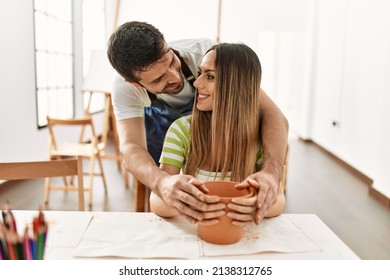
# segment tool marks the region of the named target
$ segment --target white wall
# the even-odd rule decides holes
[[[390,2],[383,0],[361,0],[357,1],[345,0],[318,0],[317,44],[316,67],[312,77],[315,81],[313,116],[311,138],[342,159],[374,180],[374,187],[390,198],[390,165],[388,160],[390,155],[389,139],[390,135],[390,112],[387,108],[389,103],[390,71]],[[336,125],[331,124],[336,121]]]
[[[47,136],[46,131],[41,131],[37,130],[35,91],[34,43],[33,30],[33,1],[20,1],[6,0],[0,2],[0,34],[2,39],[0,46],[0,146],[0,161],[14,161],[26,159],[42,159],[46,157],[47,151]]]
[[[188,38],[206,37],[207,38],[216,39],[217,31],[217,14],[218,0],[199,0],[195,1],[187,0],[141,0],[125,0],[121,2],[118,25],[128,21],[144,21],[154,25],[163,33],[167,41]]]

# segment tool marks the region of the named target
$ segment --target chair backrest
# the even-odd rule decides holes
[[[4,163],[0,162],[0,179],[5,180],[17,180],[32,179],[50,177],[75,176],[76,174],[78,177],[78,187],[79,209],[80,210],[84,211],[84,193],[83,176],[82,157],[80,156],[73,159],[62,159],[46,161],[24,162],[10,162]]]
[[[89,126],[91,130],[92,138],[92,142],[96,142],[97,144],[97,138],[93,123],[92,117],[90,116],[75,118],[64,119],[54,118],[47,116],[47,120],[48,124],[47,124],[51,140],[51,145],[53,145],[54,149],[57,149],[57,142],[54,131],[54,127],[57,126],[78,126],[84,128]],[[81,138],[80,141],[82,140]]]

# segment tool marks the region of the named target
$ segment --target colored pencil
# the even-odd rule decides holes
[[[10,218],[12,226],[14,232],[17,232],[17,227],[15,218],[11,210],[9,209],[8,211]]]
[[[1,239],[0,241],[0,260],[6,260],[7,258],[7,256],[5,252],[5,248],[3,248],[3,243]],[[0,237],[2,240],[1,234]]]
[[[44,239],[43,233],[39,233],[37,237],[37,258],[38,260],[42,260],[43,258],[43,237]]]
[[[36,248],[37,248],[36,244],[36,240],[33,238],[30,239],[31,255],[33,260],[36,260],[37,258],[37,252]]]
[[[8,248],[5,235],[5,230],[3,224],[0,223],[0,244],[1,242],[4,258],[5,259],[9,259],[9,255]]]
[[[32,258],[31,250],[30,241],[28,234],[28,227],[26,226],[24,234],[23,243],[24,255],[26,260],[31,260]]]
[[[7,242],[9,255],[9,259],[11,260],[15,260],[16,258],[14,250],[14,247],[12,243],[11,242]]]
[[[43,260],[45,251],[46,242],[48,227],[44,217],[44,213],[40,210],[38,215],[33,220],[33,225],[32,232],[29,231],[29,227],[26,225],[23,236],[17,233],[17,224],[14,215],[8,206],[6,210],[2,210],[1,216],[3,217],[3,222],[0,221],[0,260],[31,260],[36,259]]]

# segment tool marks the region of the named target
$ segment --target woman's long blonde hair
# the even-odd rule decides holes
[[[210,154],[212,162],[211,171],[221,172],[222,180],[226,177],[228,172],[232,171],[230,180],[240,182],[255,171],[256,155],[259,143],[260,125],[260,86],[262,70],[259,58],[253,50],[244,44],[234,44],[222,43],[212,47],[209,51],[216,50],[215,64],[216,76],[216,86],[213,99],[213,111],[201,111],[196,108],[197,100],[195,96],[191,126],[190,148],[185,170],[186,174],[194,175],[206,162]]]

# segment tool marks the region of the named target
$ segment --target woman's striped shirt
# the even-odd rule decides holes
[[[179,168],[183,171],[189,151],[190,139],[190,134],[191,114],[180,118],[173,122],[167,132],[164,143],[160,159],[160,164],[168,164]],[[195,177],[201,180],[205,181],[220,180],[220,172],[213,172],[199,169]],[[260,170],[260,163],[262,156],[262,150],[260,145],[257,154],[256,170]],[[229,172],[224,180],[230,181],[231,172]]]

